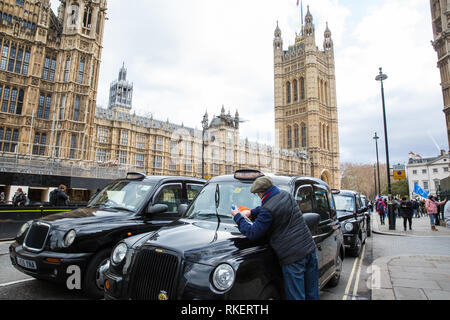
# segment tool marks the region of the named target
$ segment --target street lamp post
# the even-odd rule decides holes
[[[374,170],[374,178],[375,194],[375,198],[378,194],[379,195],[377,191],[378,189],[377,190],[377,185],[376,170],[376,166],[375,163],[373,168]]]
[[[203,118],[202,125],[203,130],[202,133],[202,179],[205,179],[205,163],[204,159],[205,149],[205,133],[208,128],[209,128],[208,119],[208,115],[206,112]]]
[[[375,140],[376,146],[377,165],[378,179],[378,191],[376,190],[378,193],[378,195],[381,195],[381,188],[380,171],[379,157],[378,144],[378,140],[380,139],[377,134],[376,132],[375,135],[373,139]]]
[[[388,190],[388,208],[389,226],[389,230],[396,230],[395,222],[396,223],[394,215],[394,211],[392,205],[392,190],[390,172],[389,149],[388,139],[387,124],[385,102],[384,89],[384,85],[383,81],[388,79],[387,75],[383,74],[382,69],[383,68],[379,68],[379,74],[375,80],[381,82],[382,105],[383,109],[384,128],[385,136],[386,160],[387,168]]]

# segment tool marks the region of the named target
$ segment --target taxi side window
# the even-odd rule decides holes
[[[356,201],[357,209],[361,209],[363,206],[361,201],[360,196],[356,196]]]
[[[317,189],[314,191],[314,195],[316,206],[316,213],[318,213],[321,217],[321,221],[324,221],[330,219],[330,215],[329,214],[330,210],[329,201],[328,203],[327,193],[325,190]]]
[[[164,204],[168,206],[168,210],[167,213],[171,213],[178,214],[178,206],[181,204],[182,200],[182,189],[181,185],[169,185],[163,187],[158,194],[155,199],[154,204]]]
[[[187,199],[189,203],[192,202],[199,192],[202,190],[203,186],[204,185],[189,184],[188,183],[186,187],[187,193]]]
[[[309,213],[313,212],[312,201],[312,188],[309,186],[301,186],[297,191],[296,195],[296,199],[297,203],[299,206],[302,213]]]

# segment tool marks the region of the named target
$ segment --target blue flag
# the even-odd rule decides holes
[[[418,195],[424,198],[428,198],[429,194],[429,192],[425,191],[424,191],[416,182],[414,186],[414,190],[413,192]]]

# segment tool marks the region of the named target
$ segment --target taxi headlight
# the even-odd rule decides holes
[[[125,243],[121,243],[117,245],[113,251],[111,257],[111,259],[114,265],[119,265],[124,259],[128,250],[128,248],[126,244]]]
[[[26,222],[28,223],[23,224],[19,231],[18,232],[16,236],[16,238],[20,238],[21,236],[25,234],[25,233],[28,229],[30,226],[30,222]]]
[[[64,240],[64,246],[66,247],[70,247],[73,243],[76,237],[76,232],[75,230],[71,230],[65,235]]]
[[[233,268],[229,265],[227,264],[220,264],[215,270],[212,278],[214,287],[218,290],[221,291],[225,291],[232,287],[234,283],[235,277],[235,272]]]
[[[353,225],[352,223],[346,223],[344,227],[347,232],[349,232],[353,231],[354,226]]]

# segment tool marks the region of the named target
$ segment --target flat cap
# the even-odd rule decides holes
[[[264,193],[269,189],[274,186],[273,180],[270,178],[266,176],[264,176],[257,179],[256,179],[252,186],[250,191],[255,194],[258,193]]]

